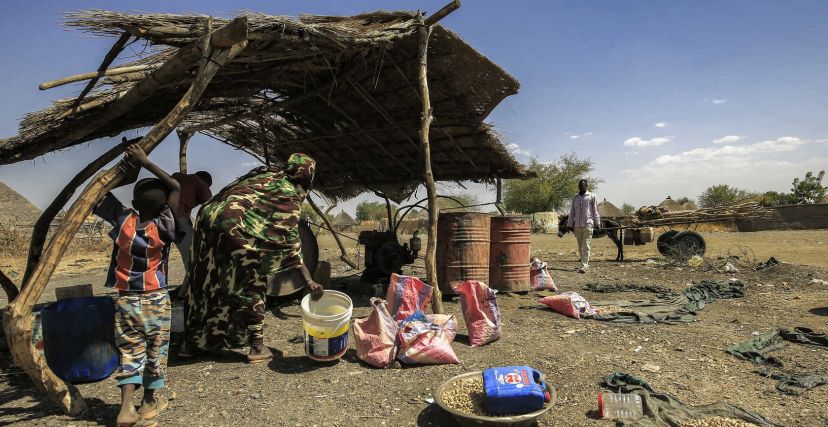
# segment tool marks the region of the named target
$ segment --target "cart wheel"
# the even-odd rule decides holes
[[[657,249],[659,253],[663,256],[668,256],[672,254],[672,245],[674,238],[680,233],[675,230],[669,230],[664,233],[660,234],[657,240]]]
[[[706,244],[702,236],[698,233],[694,231],[683,231],[685,232],[678,233],[673,240],[672,248],[674,256],[684,259],[688,259],[696,255],[703,256],[706,250]]]

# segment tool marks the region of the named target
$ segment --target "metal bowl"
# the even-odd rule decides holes
[[[548,411],[555,405],[557,396],[555,391],[547,381],[546,388],[550,395],[550,401],[546,403],[543,408],[533,412],[521,415],[497,417],[491,416],[483,416],[465,413],[448,407],[442,400],[443,393],[453,382],[476,376],[481,376],[483,371],[477,371],[461,374],[453,377],[443,382],[437,389],[435,395],[435,401],[442,409],[449,413],[457,420],[460,425],[467,426],[495,426],[499,427],[508,426],[531,426],[541,416]]]

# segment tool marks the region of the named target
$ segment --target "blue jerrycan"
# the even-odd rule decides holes
[[[119,366],[119,353],[114,343],[114,301],[109,297],[82,297],[57,301],[41,310],[44,350],[46,361],[50,369],[60,378],[69,383],[76,384],[95,382],[108,378]]]
[[[496,415],[524,414],[536,411],[544,407],[545,403],[549,401],[550,397],[547,391],[543,376],[539,371],[527,366],[507,366],[487,369],[483,371],[483,377],[486,406],[489,412]]]

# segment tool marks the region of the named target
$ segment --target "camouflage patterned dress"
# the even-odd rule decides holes
[[[191,350],[205,350],[240,347],[256,341],[261,342],[265,307],[265,294],[269,277],[276,273],[300,267],[302,262],[298,225],[301,204],[310,189],[315,169],[315,162],[305,155],[295,154],[290,157],[286,171],[262,167],[256,168],[227,186],[202,207],[196,219],[186,298],[186,347]]]

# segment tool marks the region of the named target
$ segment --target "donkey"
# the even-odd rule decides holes
[[[623,261],[624,255],[622,241],[622,236],[619,223],[608,219],[601,219],[601,229],[593,229],[593,238],[608,237],[614,242],[617,247],[617,255],[615,261]],[[559,217],[558,231],[557,236],[562,237],[567,233],[575,230],[567,225],[568,215],[563,215]]]

